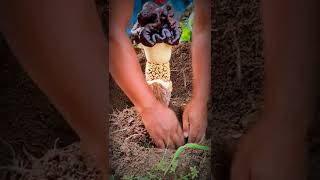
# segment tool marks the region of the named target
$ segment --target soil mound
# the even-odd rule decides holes
[[[156,167],[161,161],[168,163],[170,162],[175,151],[166,149],[166,150],[156,148],[149,137],[147,132],[143,125],[141,119],[133,107],[112,114],[110,120],[110,126],[111,154],[110,156],[112,164],[112,168],[116,176],[129,176],[142,177],[147,175],[151,172],[158,177],[163,177],[163,172],[152,172],[151,169]],[[200,178],[208,177],[210,170],[210,153],[205,151],[187,149],[182,155],[175,174],[186,174],[190,171],[190,167],[196,167],[202,177]],[[210,141],[208,140],[203,144],[210,146]]]

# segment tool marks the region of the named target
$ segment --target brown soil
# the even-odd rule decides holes
[[[110,154],[113,173],[118,177],[126,175],[129,176],[146,176],[149,171],[159,163],[163,157],[165,162],[169,162],[173,155],[174,151],[155,148],[146,131],[139,116],[133,108],[129,108],[120,112],[116,112],[111,116],[110,123],[110,137],[111,141]],[[198,150],[187,150],[181,157],[176,174],[185,174],[189,172],[191,167],[196,166],[198,171],[200,171],[200,179],[205,179],[205,177],[209,177],[209,172],[210,160],[209,153]],[[161,178],[164,172],[156,172],[154,174]],[[209,146],[209,140],[203,143]],[[166,179],[169,177],[165,175]]]
[[[74,143],[66,147],[58,149],[53,148],[53,149],[48,151],[44,156],[39,159],[32,159],[32,169],[21,179],[31,180],[46,179],[50,180],[61,179],[88,180],[101,179],[99,172],[96,167],[92,164],[90,164],[90,160],[86,154],[80,150],[80,146],[79,143]]]
[[[262,25],[260,14],[260,0],[214,0],[212,10],[212,39],[212,47],[213,69],[212,73],[213,81],[212,85],[214,106],[213,111],[213,120],[210,126],[212,131],[213,163],[213,168],[217,180],[222,180],[229,179],[230,157],[238,140],[254,123],[259,117],[259,112],[263,105],[263,99],[262,92],[263,88],[264,66],[263,52]],[[309,153],[309,180],[315,180],[320,178],[320,168],[319,164],[320,160],[320,140],[319,125],[320,114],[318,114],[318,118],[312,123],[308,139],[307,138]]]
[[[256,118],[258,110],[262,107],[263,103],[262,91],[264,71],[264,62],[262,52],[262,46],[263,42],[261,33],[262,27],[259,11],[259,0],[250,1],[248,0],[243,1],[237,0],[215,0],[213,4],[212,13],[212,39],[212,53],[213,63],[212,78],[213,105],[213,118],[210,124],[212,136],[213,157],[213,169],[215,172],[216,179],[228,179],[230,158],[230,154],[239,138],[246,130],[251,122]]]

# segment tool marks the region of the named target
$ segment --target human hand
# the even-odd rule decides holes
[[[207,102],[193,98],[186,106],[183,115],[183,127],[184,137],[188,137],[188,142],[191,143],[199,143],[204,139],[206,131],[207,125]]]
[[[174,149],[183,145],[184,141],[182,129],[174,112],[159,102],[157,101],[155,105],[152,107],[147,108],[143,108],[140,112],[143,122],[150,136],[158,147],[161,148],[165,148],[167,147],[171,149]]]
[[[299,132],[299,128],[292,128],[290,124],[280,124],[281,120],[279,119],[275,121],[263,120],[257,123],[255,127],[246,135],[241,139],[232,162],[231,175],[231,180],[302,180],[307,179],[305,170],[306,156],[304,137],[304,135]]]

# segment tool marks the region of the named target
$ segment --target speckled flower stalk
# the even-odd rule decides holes
[[[170,79],[170,61],[172,50],[172,46],[179,44],[179,40],[181,36],[181,30],[178,22],[174,18],[174,13],[172,7],[168,4],[160,6],[153,2],[148,2],[143,5],[142,10],[138,14],[137,18],[137,22],[131,30],[131,39],[134,44],[140,45],[144,50],[147,61],[146,64],[145,74],[147,82],[151,88],[156,98],[164,104],[168,106],[170,101],[172,89],[172,83]]]
[[[143,47],[147,61],[146,63],[145,74],[146,79],[148,84],[151,88],[154,94],[159,101],[168,106],[170,101],[172,89],[172,82],[170,78],[170,61],[172,50],[172,46],[165,43],[158,43],[153,46],[154,47],[143,46]]]

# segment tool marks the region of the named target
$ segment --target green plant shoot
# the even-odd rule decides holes
[[[196,149],[205,151],[209,151],[211,149],[207,146],[201,145],[194,143],[188,143],[183,146],[179,147],[175,153],[173,158],[170,164],[166,170],[164,174],[165,176],[170,169],[170,172],[175,172],[176,169],[178,165],[178,159],[184,150],[188,148],[192,149]]]

